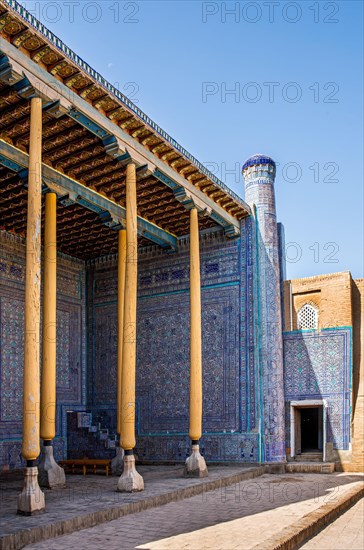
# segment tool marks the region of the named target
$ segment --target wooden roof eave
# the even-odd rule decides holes
[[[126,217],[125,208],[102,195],[83,185],[71,178],[44,164],[43,163],[42,174],[43,180],[47,186],[62,196],[69,193],[74,199],[81,197],[83,201],[81,204],[88,203],[95,206],[95,210],[108,211],[113,219],[119,220],[122,224]],[[143,218],[138,217],[138,230],[139,234],[144,235],[151,241],[165,248],[177,249],[177,237]],[[20,168],[27,169],[29,163],[29,159],[28,155],[2,140],[0,140],[0,154],[1,158],[5,158],[9,160]]]
[[[136,146],[140,144],[139,143],[135,143],[136,140],[134,140],[134,143],[132,143],[128,142],[127,136],[123,135],[122,138],[123,139],[129,143],[126,144],[130,147],[132,147],[136,149],[139,154],[142,153],[143,155],[147,155],[148,151],[144,150],[143,152],[137,149],[140,149]],[[156,159],[153,154],[153,159],[148,159],[152,162],[157,163],[157,161],[159,159]],[[247,207],[247,205],[242,204],[241,206],[243,209],[245,205],[248,213],[249,211],[249,207]],[[113,130],[118,129],[118,127],[115,127],[115,123],[112,123],[113,127]],[[130,111],[133,116],[135,116],[135,114],[132,110]],[[122,104],[123,109],[124,107],[127,108],[127,105]],[[177,171],[177,175],[175,171],[173,171],[175,175],[179,176],[178,172]],[[168,142],[165,143],[169,146],[171,146],[172,145]],[[16,54],[20,55],[20,52],[16,51]],[[75,99],[81,99],[78,95]],[[223,212],[220,212],[220,215],[224,216]],[[180,151],[177,150],[177,153],[181,155]],[[59,82],[57,79],[57,83],[59,87]],[[89,77],[88,73],[84,73],[87,74],[85,75]],[[101,115],[104,116],[106,120],[110,120],[108,119],[106,119],[105,115]],[[184,178],[183,178],[185,182],[188,181]],[[36,65],[37,68],[40,69],[40,67]],[[48,75],[52,78],[55,78],[51,76],[53,75]],[[182,186],[184,186],[184,183],[181,183]],[[149,125],[148,127],[147,125],[146,127],[150,129]],[[112,97],[113,100],[116,100],[114,99],[116,98]],[[224,210],[221,208],[220,206],[221,210]],[[9,50],[8,53],[10,54]],[[41,74],[40,76],[42,77]],[[48,74],[47,72],[46,74]],[[96,110],[95,108],[94,110]],[[131,139],[133,139],[132,137]],[[141,147],[143,147],[142,145]],[[189,160],[188,158],[187,160]],[[162,167],[161,169],[163,169]],[[33,68],[34,70],[34,67]],[[79,68],[78,69],[79,71]],[[159,135],[158,136],[159,138]]]

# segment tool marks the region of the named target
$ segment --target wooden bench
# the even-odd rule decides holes
[[[110,469],[111,464],[111,460],[105,459],[93,459],[86,458],[82,459],[65,460],[59,461],[59,465],[69,471],[73,473],[79,473],[81,469],[85,477],[87,472],[91,470],[94,474],[101,470],[106,472],[106,476],[108,477]]]

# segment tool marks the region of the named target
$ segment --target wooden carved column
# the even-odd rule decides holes
[[[63,486],[65,482],[65,472],[54,460],[52,442],[56,434],[56,352],[57,336],[56,315],[57,293],[57,219],[57,195],[53,193],[47,193],[45,199],[44,259],[43,304],[42,359],[41,398],[41,415],[40,434],[43,441],[42,457],[39,466],[39,482],[41,486],[52,488]]]
[[[40,453],[39,435],[40,391],[40,301],[41,279],[41,212],[42,178],[42,100],[37,97],[31,99],[29,161],[26,254],[25,308],[24,361],[23,390],[23,430],[22,453],[27,465],[23,490],[18,497],[18,514],[30,515],[45,508],[44,495],[38,486],[38,469],[34,464]]]
[[[123,338],[122,349],[122,377],[121,400],[121,414],[120,429],[121,445],[125,452],[124,461],[124,470],[118,481],[118,491],[125,492],[132,492],[144,490],[143,479],[135,468],[135,460],[133,450],[136,444],[135,433],[135,390],[136,368],[136,346],[137,282],[138,269],[137,216],[136,175],[135,164],[129,163],[126,169],[126,259]]]
[[[202,340],[201,317],[201,291],[200,268],[199,233],[198,222],[198,213],[195,207],[190,210],[190,411],[189,434],[192,445],[192,454],[188,457],[185,467],[185,475],[191,476],[204,477],[208,475],[206,464],[204,459],[199,452],[199,443],[202,433]]]

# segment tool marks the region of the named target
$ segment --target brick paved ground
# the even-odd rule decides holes
[[[214,549],[239,550],[251,549],[269,538],[305,515],[336,499],[350,489],[362,484],[362,476],[346,474],[300,474],[270,475],[266,474],[261,477],[187,499],[128,516],[65,536],[31,545],[27,549],[41,549],[63,550],[67,549],[88,550],[124,550],[139,548],[155,550],[170,549],[210,550]]]
[[[132,511],[141,510],[180,498],[198,494],[203,491],[207,485],[217,487],[261,475],[264,471],[264,467],[244,465],[226,466],[210,466],[209,471],[209,478],[183,478],[183,466],[143,466],[137,467],[145,480],[145,491],[138,493],[116,493],[118,478],[90,474],[85,477],[77,475],[67,475],[67,487],[55,490],[45,490],[46,510],[44,514],[25,518],[16,514],[17,497],[21,490],[23,482],[23,474],[0,476],[0,549],[21,548],[26,544],[61,534],[67,533],[119,517]]]
[[[364,546],[364,498],[356,504],[326,528],[301,547],[301,550],[363,550]]]
[[[85,477],[81,475],[67,475],[67,487],[54,490],[44,490],[46,501],[46,514],[25,518],[16,515],[17,496],[20,492],[23,484],[23,475],[15,481],[6,481],[6,477],[0,481],[0,533],[11,533],[25,527],[31,527],[74,516],[135,502],[167,493],[171,491],[204,483],[205,479],[189,478],[183,478],[183,467],[179,466],[141,466],[137,469],[142,473],[145,483],[145,491],[133,494],[116,492],[118,478],[90,474]],[[211,467],[208,480],[214,480],[254,469],[247,467],[236,466],[232,467]]]

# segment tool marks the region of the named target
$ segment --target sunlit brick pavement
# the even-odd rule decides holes
[[[25,548],[61,550],[66,549],[89,550],[93,549],[120,550],[139,548],[156,550],[165,549],[224,549],[228,550],[257,548],[266,540],[305,515],[338,498],[354,487],[362,484],[362,476],[352,474],[312,475],[307,474],[291,475],[267,475],[232,486],[128,516],[65,536],[31,545]]]
[[[302,550],[363,550],[364,546],[364,498],[356,504],[316,536],[301,547]]]

